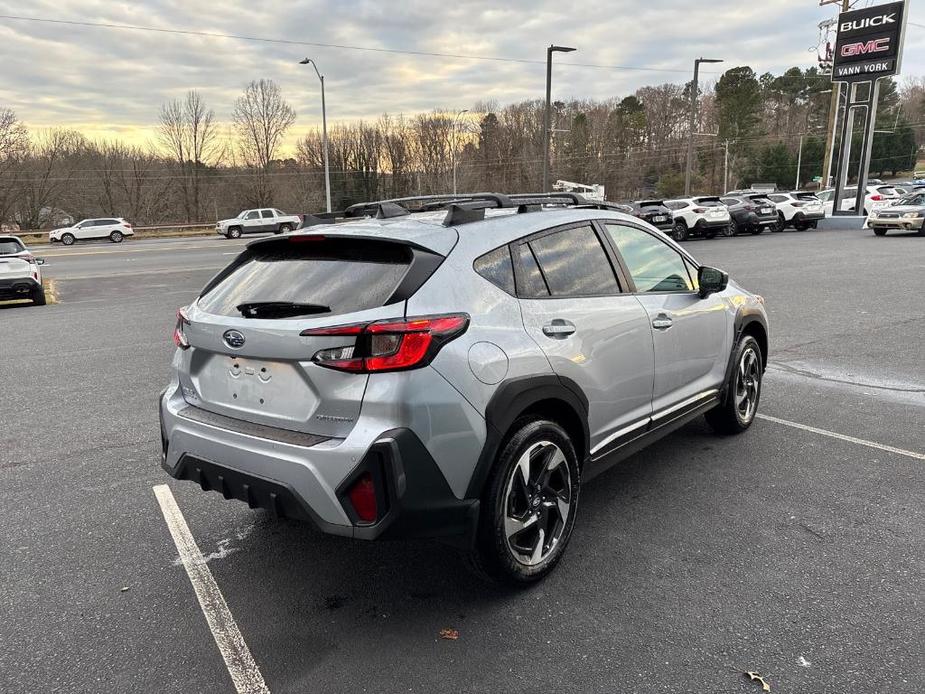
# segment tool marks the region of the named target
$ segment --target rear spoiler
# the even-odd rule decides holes
[[[721,202],[721,198],[717,196],[700,196],[702,197],[693,198],[694,201],[698,203],[704,202],[711,201]]]
[[[658,200],[643,200],[635,201],[635,204],[642,206],[664,205],[664,199],[660,199]]]

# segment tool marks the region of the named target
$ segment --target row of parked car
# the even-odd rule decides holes
[[[803,191],[770,193],[750,190],[731,191],[723,196],[700,196],[670,200],[642,200],[622,205],[626,212],[646,221],[678,241],[683,241],[692,236],[712,238],[718,235],[731,236],[747,233],[757,235],[766,230],[780,231],[790,226],[800,231],[815,227],[826,215],[824,204],[813,192]]]
[[[820,191],[778,191],[734,190],[722,196],[700,196],[670,200],[652,199],[619,204],[624,211],[646,221],[678,241],[683,241],[693,236],[711,239],[718,235],[759,234],[766,230],[779,232],[789,227],[799,231],[816,228],[819,221],[834,213],[834,188]],[[862,214],[876,234],[882,236],[890,229],[925,232],[925,183],[890,185],[875,182],[867,186]],[[858,188],[846,188],[839,206],[842,212],[854,211]]]

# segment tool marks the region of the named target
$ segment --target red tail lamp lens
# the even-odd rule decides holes
[[[371,523],[376,521],[378,517],[378,512],[375,487],[372,477],[368,471],[359,477],[351,486],[348,493],[349,500],[357,516],[362,522]]]
[[[431,361],[443,345],[464,333],[468,326],[469,317],[464,314],[422,317],[396,321],[385,321],[368,324],[312,329],[301,332],[301,336],[352,336],[356,338],[353,345],[344,345],[320,350],[311,358],[318,366],[356,373],[367,373],[405,370],[425,365]]]
[[[184,328],[191,323],[190,322],[185,310],[182,308],[177,311],[177,319],[175,328],[173,334],[173,341],[177,347],[184,350],[190,348],[190,343],[185,335]]]

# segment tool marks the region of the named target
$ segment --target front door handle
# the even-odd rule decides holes
[[[570,336],[576,332],[576,326],[570,322],[562,319],[553,319],[550,324],[543,326],[542,331],[548,337],[560,339]]]
[[[660,314],[652,320],[652,325],[654,329],[659,330],[666,330],[672,327],[673,322],[671,318],[665,314]]]

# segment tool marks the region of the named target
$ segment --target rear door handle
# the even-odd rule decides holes
[[[576,326],[570,322],[562,319],[553,319],[550,324],[543,326],[542,331],[548,337],[561,339],[570,336],[576,332]]]
[[[665,314],[660,314],[652,320],[652,325],[654,329],[659,330],[666,330],[672,327],[673,323],[672,319]]]

